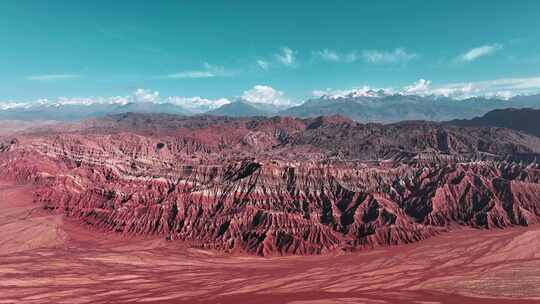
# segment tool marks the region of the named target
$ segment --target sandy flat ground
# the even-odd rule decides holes
[[[415,244],[351,253],[338,253],[326,256],[265,258],[246,256],[232,256],[214,252],[186,248],[179,242],[170,242],[154,237],[127,237],[113,233],[100,232],[57,214],[47,212],[32,203],[32,188],[0,182],[0,303],[298,303],[540,303],[540,226],[492,231],[466,230],[450,233]]]

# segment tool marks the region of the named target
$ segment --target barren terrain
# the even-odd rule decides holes
[[[270,118],[241,119],[127,114],[65,127],[53,126],[0,137],[0,210],[0,303],[183,303],[519,303],[540,301],[540,167],[537,161],[540,150],[540,138],[503,128],[461,128],[422,122],[409,122],[391,125],[359,124],[340,117],[322,117],[314,119]]]
[[[32,203],[29,193],[32,188],[2,182],[0,189],[0,207],[5,211],[0,218],[1,239],[0,272],[0,303],[94,303],[98,302],[127,303],[327,303],[533,303],[540,298],[540,227],[487,231],[464,229],[458,233],[447,233],[418,243],[352,253],[343,253],[323,256],[263,258],[243,255],[231,255],[210,251],[185,248],[181,243],[152,238],[123,236],[115,233],[104,233],[54,214],[46,212]]]

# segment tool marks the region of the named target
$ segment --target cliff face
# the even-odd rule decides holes
[[[452,128],[423,123],[389,125],[360,125],[337,117],[303,120],[284,118],[258,119],[223,119],[197,118],[181,119],[170,116],[127,115],[88,123],[82,130],[47,134],[32,134],[4,140],[0,147],[0,168],[4,177],[41,185],[35,200],[45,207],[103,229],[130,234],[153,234],[173,240],[182,240],[193,246],[262,255],[293,254],[319,254],[337,249],[350,250],[418,241],[445,231],[456,230],[461,226],[487,228],[534,224],[540,219],[540,168],[534,161],[515,163],[511,159],[536,156],[538,138],[507,130]]]

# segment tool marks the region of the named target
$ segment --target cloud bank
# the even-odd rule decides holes
[[[540,93],[540,77],[532,77],[528,78],[505,78],[483,81],[440,84],[433,84],[431,80],[420,79],[412,84],[397,88],[393,87],[383,87],[381,88],[368,86],[364,86],[343,90],[326,89],[313,91],[312,95],[316,97],[322,97],[332,99],[336,99],[344,97],[357,97],[361,96],[370,97],[378,97],[395,94],[408,95],[428,96],[432,95],[457,99],[464,99],[474,97],[482,97],[508,99],[517,95],[527,95]]]
[[[66,105],[89,106],[97,104],[108,105],[124,105],[132,103],[171,104],[181,107],[191,113],[201,113],[215,109],[227,104],[231,103],[231,99],[225,97],[213,99],[204,98],[199,96],[193,96],[189,97],[183,96],[175,96],[161,97],[158,91],[140,88],[127,95],[123,96],[103,97],[61,97],[54,99],[42,99],[26,102],[0,101],[0,110],[5,110],[21,108],[28,108],[38,106],[61,106]],[[277,107],[286,107],[295,103],[286,97],[284,92],[275,89],[266,85],[256,85],[252,88],[245,91],[238,97],[246,101],[260,104],[271,105]]]
[[[314,90],[311,96],[329,99],[337,99],[345,97],[380,97],[397,94],[403,95],[432,96],[446,97],[458,100],[479,96],[491,98],[508,99],[517,95],[540,94],[540,76],[524,78],[503,78],[483,81],[437,84],[427,79],[420,79],[411,84],[400,87],[383,87],[363,86],[340,90],[328,88],[323,90]],[[54,99],[40,99],[26,102],[0,101],[0,110],[5,110],[21,108],[28,108],[38,106],[54,106],[69,105],[86,106],[98,104],[125,105],[129,103],[147,103],[158,104],[169,103],[179,106],[192,113],[202,113],[219,107],[232,102],[233,98],[224,97],[213,99],[196,96],[174,96],[162,97],[158,91],[139,88],[130,94],[122,96],[102,97],[61,97]],[[300,103],[287,97],[284,92],[266,85],[259,84],[245,91],[237,98],[253,103],[269,105],[283,109]]]

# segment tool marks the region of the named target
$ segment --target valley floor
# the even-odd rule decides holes
[[[126,237],[112,233],[102,233],[56,214],[49,213],[32,203],[32,188],[0,182],[0,303],[245,303],[533,303],[540,302],[540,226],[487,231],[467,229],[447,234],[414,244],[370,250],[356,253],[344,253],[322,256],[265,258],[246,256],[234,256],[182,247],[182,243],[153,238]]]

